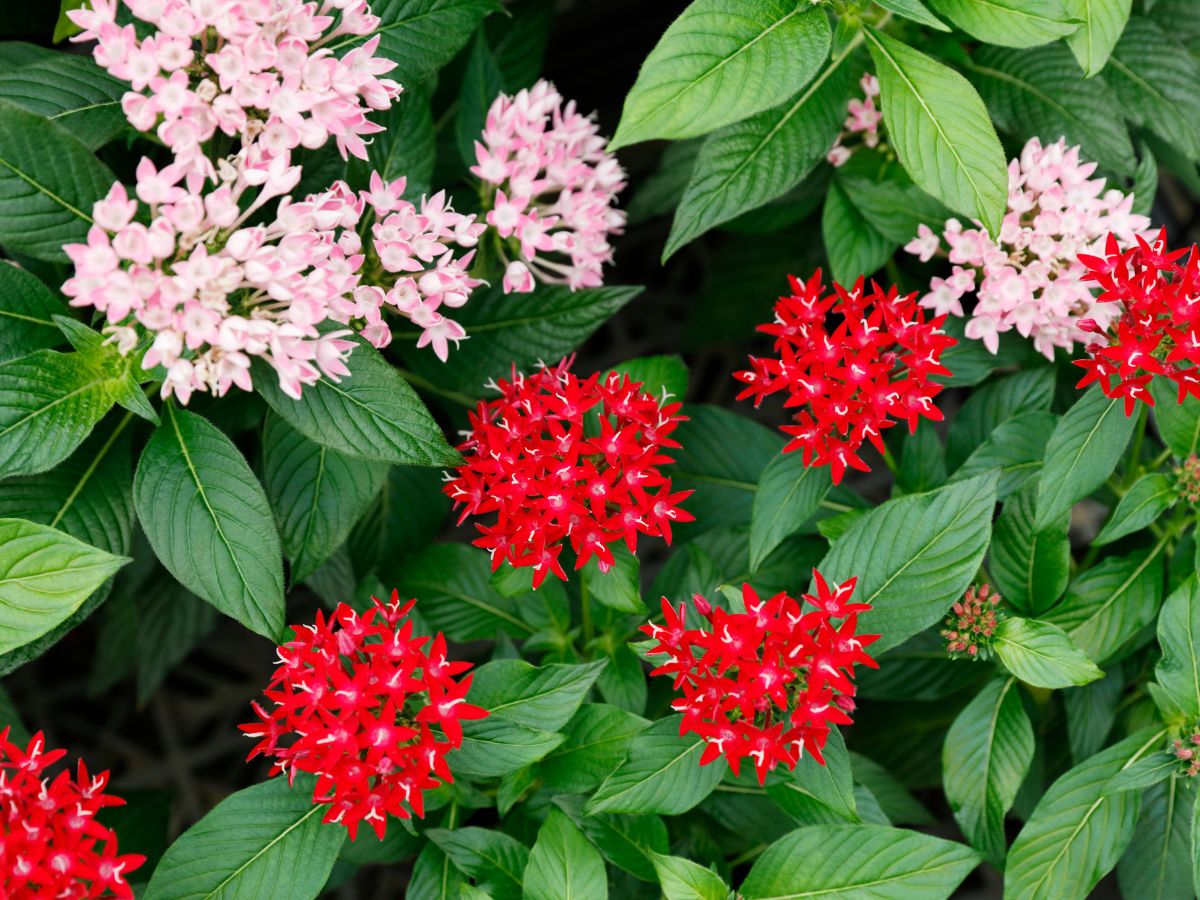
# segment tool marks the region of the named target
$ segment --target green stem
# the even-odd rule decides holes
[[[581,578],[579,583],[582,615],[582,629],[583,645],[586,652],[590,646],[594,636],[594,631],[591,614],[591,608],[590,593],[588,589],[586,578]]]
[[[1166,448],[1153,460],[1151,462],[1147,468],[1151,470],[1157,470],[1169,459],[1172,454],[1171,448]]]
[[[882,455],[883,460],[893,475],[897,475],[899,467],[897,462],[889,449],[885,445]]]

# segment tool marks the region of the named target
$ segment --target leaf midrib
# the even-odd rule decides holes
[[[704,738],[697,738],[668,762],[617,792],[609,795],[600,800],[595,811],[600,812],[613,806],[612,801],[627,794],[643,785],[653,777],[658,777],[676,765],[704,742]]]
[[[19,178],[27,183],[40,193],[45,195],[77,217],[92,225],[94,220],[88,215],[71,204],[44,185],[34,179],[4,157],[0,155],[0,164],[8,169]]]
[[[906,880],[917,876],[949,869],[961,864],[965,860],[957,860],[941,864],[869,881],[855,882],[822,889],[757,898],[755,900],[803,900],[803,898],[816,897],[831,894],[843,894],[848,891],[864,889]]]
[[[276,844],[283,840],[289,833],[322,810],[321,805],[314,805],[309,809],[304,814],[261,848],[247,860],[207,893],[203,895],[204,900],[209,900],[219,895],[222,889]]]

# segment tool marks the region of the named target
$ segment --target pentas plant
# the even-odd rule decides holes
[[[858,453],[865,441],[884,453],[883,431],[902,420],[915,432],[919,419],[941,420],[943,416],[933,401],[942,388],[931,376],[952,374],[939,362],[942,352],[957,342],[941,330],[945,314],[928,320],[913,294],[901,296],[894,285],[886,291],[872,280],[869,290],[861,277],[849,290],[834,282],[828,293],[818,269],[806,283],[789,275],[793,293],[777,300],[774,322],[757,327],[760,332],[773,336],[777,357],[750,357],[750,369],[737,372],[733,377],[747,385],[737,396],[752,399],[756,407],[771,394],[786,392],[785,409],[795,409],[794,422],[780,429],[791,438],[784,452],[800,450],[806,466],[829,466],[834,484],[840,483],[847,469],[870,470]]]
[[[760,785],[778,765],[793,770],[808,751],[823,766],[822,750],[833,726],[850,724],[855,704],[854,670],[857,665],[879,668],[865,648],[880,636],[857,633],[857,615],[870,609],[868,604],[849,602],[855,588],[855,578],[831,588],[814,569],[815,595],[804,594],[799,602],[783,591],[763,600],[748,583],[742,586],[741,612],[729,612],[696,594],[692,602],[701,620],[697,628],[688,628],[686,603],[674,608],[665,596],[662,600],[663,624],[649,623],[640,629],[655,642],[646,655],[670,657],[649,674],[673,677],[673,688],[683,694],[671,704],[682,715],[680,734],[696,733],[707,743],[699,764],[706,765],[724,757],[736,775],[744,759],[752,762]]]
[[[342,603],[327,620],[320,612],[314,625],[293,626],[296,638],[278,648],[278,667],[265,692],[270,708],[254,703],[255,722],[239,726],[244,733],[257,741],[248,758],[262,755],[273,758],[272,774],[286,774],[290,782],[300,773],[314,774],[313,802],[328,806],[322,821],[344,826],[353,840],[363,822],[381,839],[385,836],[388,817],[424,816],[424,792],[454,780],[445,755],[462,743],[462,721],[485,718],[488,712],[465,701],[472,677],[454,678],[472,667],[469,662],[449,661],[444,636],[416,636],[409,615],[417,601],[402,603],[394,590],[388,603],[372,597],[373,606],[361,614]]]
[[[1098,303],[1086,279],[1085,254],[1094,254],[1111,238],[1117,248],[1130,248],[1139,236],[1148,234],[1149,218],[1133,212],[1134,194],[1106,188],[1105,178],[1092,178],[1098,164],[1080,159],[1081,147],[1068,147],[1064,138],[1045,146],[1035,137],[1028,140],[1019,157],[1008,164],[1008,207],[996,236],[983,227],[965,228],[957,218],[948,220],[940,237],[925,224],[904,248],[924,261],[942,253],[941,242],[948,244],[952,275],[933,278],[921,304],[939,315],[969,316],[964,335],[982,342],[993,355],[998,351],[1000,335],[1013,330],[1031,340],[1036,350],[1052,361],[1056,347],[1072,351],[1076,344],[1087,344],[1089,329],[1106,330],[1118,314],[1118,309]],[[960,300],[969,294],[975,297],[974,307],[966,314]]]
[[[102,808],[124,805],[125,800],[104,793],[110,776],[107,771],[92,776],[81,759],[74,777],[67,768],[52,776],[47,771],[66,754],[65,750],[47,750],[43,733],[34,734],[25,746],[12,742],[10,726],[0,729],[0,890],[6,898],[87,898],[109,894],[127,899],[135,896],[127,877],[146,861],[140,854],[119,854],[117,833],[96,819]]]
[[[467,460],[447,481],[443,490],[460,510],[459,521],[496,512],[495,524],[475,523],[480,535],[473,543],[491,553],[493,572],[505,563],[531,569],[535,589],[551,574],[567,580],[560,558],[566,545],[574,552],[576,570],[594,557],[602,573],[615,563],[610,545],[622,541],[636,553],[639,535],[660,536],[670,544],[673,524],[694,520],[680,505],[692,492],[675,490],[660,468],[673,460],[661,451],[681,446],[670,435],[687,418],[679,414],[681,404],[645,393],[642,383],[617,373],[596,373],[582,380],[571,371],[573,356],[553,366],[544,366],[528,375],[516,372],[493,385],[501,397],[481,402],[470,416],[470,430],[458,448]]]
[[[1002,885],[1006,900],[1192,897],[1197,893],[1200,672],[1198,274],[1195,232],[1200,74],[1185,3],[1077,3],[689,0],[674,10],[535,0],[67,0],[6,17],[22,39],[0,44],[0,897],[485,897],[513,900],[854,896],[945,898]],[[80,753],[88,767],[66,771],[47,743]]]
[[[1095,336],[1088,348],[1089,358],[1075,361],[1086,373],[1077,385],[1081,388],[1096,382],[1108,397],[1123,399],[1126,416],[1130,415],[1139,400],[1151,406],[1155,403],[1148,386],[1156,375],[1174,384],[1180,404],[1189,396],[1200,398],[1200,311],[1194,309],[1200,288],[1200,259],[1195,246],[1172,251],[1166,244],[1165,229],[1151,243],[1140,237],[1134,246],[1124,251],[1115,234],[1106,241],[1104,256],[1080,255],[1081,263],[1087,266],[1086,280],[1101,286],[1097,304],[1105,314],[1086,323],[1086,329]]]

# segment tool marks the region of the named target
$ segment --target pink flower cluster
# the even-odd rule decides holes
[[[136,129],[155,132],[187,171],[213,177],[215,168],[201,147],[219,131],[245,143],[258,142],[272,154],[287,156],[295,147],[317,148],[333,137],[342,153],[366,158],[364,137],[384,129],[366,118],[367,111],[386,109],[402,89],[395,81],[378,77],[393,69],[397,63],[375,55],[380,41],[376,36],[338,58],[329,45],[334,38],[370,35],[380,23],[363,0],[238,0],[234,2],[203,2],[184,0],[123,0],[133,14],[158,30],[141,40],[132,24],[117,24],[119,0],[90,0],[89,6],[66,13],[82,30],[73,41],[97,41],[93,53],[97,63],[133,87],[122,99],[122,110]]]
[[[982,226],[965,229],[957,219],[947,221],[942,236],[949,248],[952,276],[932,279],[930,289],[920,302],[938,314],[965,315],[960,298],[975,290],[978,298],[964,332],[969,339],[981,340],[992,353],[997,353],[1000,334],[1013,330],[1032,340],[1036,349],[1051,360],[1057,346],[1070,351],[1076,342],[1087,344],[1091,339],[1079,324],[1090,318],[1104,331],[1120,313],[1115,304],[1097,304],[1088,285],[1081,280],[1087,269],[1077,258],[1080,253],[1101,253],[1106,235],[1114,233],[1122,249],[1133,245],[1136,235],[1145,234],[1150,224],[1146,217],[1132,212],[1133,195],[1106,188],[1104,178],[1091,178],[1097,164],[1080,160],[1078,147],[1068,148],[1062,139],[1045,147],[1033,137],[1009,166],[1009,201],[998,239],[993,239]],[[926,262],[942,249],[940,237],[924,224],[905,249]]]
[[[187,403],[194,390],[223,395],[232,385],[251,390],[251,358],[261,358],[275,369],[282,389],[293,398],[324,375],[335,380],[349,372],[343,362],[354,346],[348,329],[330,329],[324,322],[365,324],[364,335],[379,347],[392,337],[379,312],[387,304],[423,327],[419,345],[431,344],[444,360],[447,340],[462,338],[461,328],[438,313],[440,305],[460,306],[477,283],[465,273],[470,254],[456,260],[447,244],[474,245],[482,226],[450,209],[441,194],[422,202],[420,209],[401,199],[403,179],[386,185],[375,175],[370,190],[357,195],[343,182],[298,202],[287,196],[300,180],[300,167],[287,165],[287,157],[265,154],[256,143],[218,166],[215,187],[201,192],[184,189],[185,165],[177,161],[159,170],[146,158],[139,164],[134,199],[119,182],[95,206],[87,243],[65,246],[76,273],[62,288],[73,304],[103,311],[116,344],[126,354],[143,345],[146,333],[154,336],[141,365],[166,367],[161,393]],[[366,254],[373,253],[383,271],[402,274],[386,289],[359,285]],[[357,230],[368,205],[376,213],[372,248],[365,252]],[[272,219],[256,224],[253,215],[272,199],[281,198]],[[140,200],[148,209],[149,226],[136,220]]]
[[[617,193],[625,187],[625,175],[592,119],[577,112],[573,101],[565,103],[552,84],[543,80],[513,97],[501,94],[489,109],[481,142],[475,142],[477,165],[470,170],[484,182],[488,224],[494,227],[504,243],[501,252],[507,267],[503,281],[504,292],[532,292],[535,281],[567,284],[572,290],[602,285],[602,266],[613,258],[608,236],[622,232],[626,215],[614,206]]]
[[[862,99],[855,98],[849,102],[847,116],[843,124],[841,132],[826,156],[828,162],[835,167],[843,166],[850,158],[852,150],[845,142],[854,135],[862,135],[862,144],[870,148],[876,147],[880,143],[879,127],[882,120],[882,112],[876,107],[875,98],[879,97],[880,91],[878,81],[873,74],[865,73],[860,80],[860,86],[864,95]]]

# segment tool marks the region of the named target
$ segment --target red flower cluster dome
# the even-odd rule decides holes
[[[846,469],[870,470],[857,453],[866,440],[883,453],[882,431],[903,419],[914,432],[920,417],[938,420],[944,418],[932,401],[942,388],[930,376],[951,374],[940,364],[940,353],[957,342],[941,330],[945,315],[928,320],[914,293],[901,297],[894,286],[886,292],[873,281],[868,292],[861,277],[849,291],[835,282],[828,294],[818,269],[807,283],[789,275],[793,294],[779,299],[775,306],[775,321],[757,329],[774,337],[777,358],[750,357],[750,369],[735,373],[734,377],[747,385],[737,399],[753,398],[756,407],[767,396],[783,390],[788,394],[784,408],[798,408],[794,424],[781,427],[792,438],[783,451],[802,450],[805,465],[830,466],[834,484],[840,483]]]
[[[464,701],[472,678],[453,678],[471,667],[470,663],[447,660],[444,636],[413,636],[413,623],[407,617],[416,600],[402,605],[395,591],[387,605],[373,597],[375,606],[362,614],[342,603],[327,621],[320,612],[315,625],[292,626],[297,638],[278,648],[279,666],[264,694],[275,705],[269,712],[256,702],[252,704],[259,721],[239,726],[248,736],[260,739],[247,758],[262,754],[276,758],[271,774],[306,772],[316,775],[313,802],[330,805],[322,821],[343,824],[353,840],[364,820],[383,839],[388,814],[407,819],[424,813],[423,792],[454,779],[444,757],[462,742],[461,720],[482,719],[489,713]]]
[[[879,666],[864,650],[879,635],[856,634],[858,614],[871,608],[867,603],[850,603],[855,578],[831,589],[817,571],[813,572],[818,595],[802,595],[810,610],[784,592],[762,602],[750,585],[743,585],[742,613],[712,607],[700,594],[692,600],[706,624],[698,629],[686,627],[686,603],[675,609],[663,598],[664,625],[648,624],[640,629],[658,643],[648,654],[670,656],[670,660],[651,671],[652,675],[671,675],[682,694],[671,706],[683,714],[680,734],[695,733],[708,742],[700,761],[702,766],[724,755],[736,775],[742,759],[752,758],[760,783],[778,764],[794,769],[806,750],[824,765],[822,750],[832,726],[851,723],[855,695],[854,665]]]
[[[81,760],[74,779],[66,768],[53,778],[43,776],[47,769],[66,754],[63,750],[46,751],[43,733],[36,733],[24,749],[9,740],[9,727],[0,731],[0,897],[16,900],[23,898],[96,898],[109,891],[121,898],[134,897],[126,876],[144,863],[145,857],[134,854],[119,855],[116,832],[96,821],[96,814],[105,807],[124,805],[124,800],[104,793],[108,780],[108,771],[92,777]]]
[[[1080,254],[1079,259],[1089,270],[1084,279],[1098,283],[1103,290],[1097,301],[1121,304],[1122,314],[1106,332],[1090,319],[1080,326],[1098,337],[1087,349],[1091,358],[1074,361],[1087,372],[1077,385],[1081,388],[1096,382],[1109,398],[1123,398],[1127,417],[1139,400],[1153,406],[1148,384],[1155,375],[1165,376],[1177,385],[1179,403],[1188,395],[1200,396],[1200,304],[1200,261],[1194,245],[1186,262],[1178,262],[1190,249],[1167,250],[1165,228],[1152,245],[1138,236],[1136,246],[1122,252],[1114,235],[1108,237],[1104,258]]]
[[[549,573],[567,580],[559,559],[566,541],[577,555],[576,570],[594,556],[603,572],[615,562],[609,545],[623,539],[631,552],[636,552],[638,533],[671,539],[671,525],[695,518],[678,506],[692,491],[672,492],[671,481],[658,468],[673,461],[661,451],[681,446],[669,436],[685,417],[678,414],[681,404],[655,398],[627,376],[594,374],[583,381],[570,372],[572,356],[551,367],[544,367],[529,375],[517,373],[496,385],[500,398],[482,401],[470,418],[471,430],[459,449],[467,459],[445,486],[445,493],[461,508],[460,523],[469,516],[497,512],[495,525],[476,524],[481,535],[473,544],[491,551],[493,571],[506,561],[512,565],[533,567],[533,586],[538,587]]]

